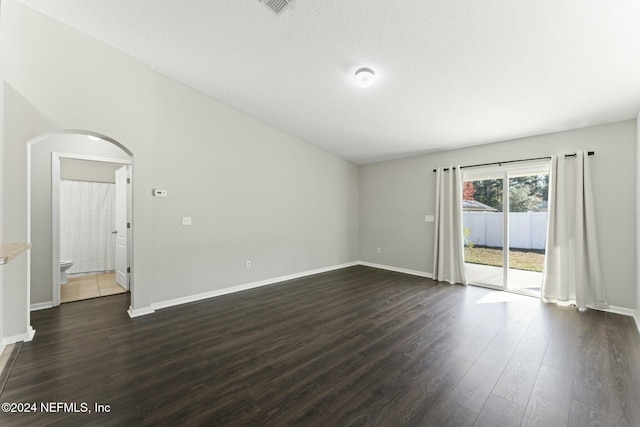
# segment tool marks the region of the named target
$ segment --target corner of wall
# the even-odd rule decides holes
[[[4,152],[4,88],[5,84],[4,79],[0,75],[0,168],[3,164]],[[3,238],[3,202],[4,198],[3,185],[0,183],[0,242],[4,241]],[[4,339],[4,322],[2,317],[0,314],[0,356],[5,348]],[[4,308],[4,298],[3,300],[4,287],[3,272],[0,270],[0,308]]]
[[[640,332],[640,110],[636,119],[636,201],[636,304],[635,308],[636,308],[635,318],[638,329]]]

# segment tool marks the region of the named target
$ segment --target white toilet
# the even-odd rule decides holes
[[[60,284],[62,285],[67,283],[67,270],[73,265],[73,261],[69,260],[61,260],[60,263]]]

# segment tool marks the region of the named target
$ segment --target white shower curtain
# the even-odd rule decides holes
[[[579,308],[591,307],[598,308],[607,308],[608,304],[605,293],[603,276],[600,265],[595,213],[591,183],[590,160],[587,152],[577,151],[575,158],[562,155],[552,157],[549,202],[549,220],[542,292],[543,300],[549,302],[560,302],[568,304],[574,304]]]
[[[115,227],[115,205],[114,200],[115,184],[91,182],[60,180],[60,260],[73,260],[73,265],[68,271],[69,273],[110,271],[114,269],[115,236],[111,235]]]
[[[446,172],[441,168],[436,168],[436,198],[434,244],[433,279],[453,283],[467,284],[464,268],[464,247],[462,203],[463,195],[462,171],[460,166],[452,167]]]

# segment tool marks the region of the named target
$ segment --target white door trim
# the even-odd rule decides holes
[[[130,270],[128,248],[129,250],[130,224],[129,200],[130,190],[130,165],[124,165],[115,171],[115,210],[116,214],[115,223],[116,237],[114,262],[116,281],[124,289],[129,290],[129,282]],[[124,241],[122,241],[121,235],[124,234]],[[124,250],[124,256],[121,255]],[[124,194],[120,193],[124,190]],[[124,207],[124,212],[121,211]]]
[[[60,220],[59,216],[60,206],[60,158],[96,161],[106,163],[114,163],[130,166],[130,177],[132,180],[133,175],[132,171],[133,167],[131,160],[120,159],[69,153],[52,152],[51,164],[52,180],[51,209],[52,229],[52,305],[55,307],[60,305],[60,246]],[[131,253],[130,240],[128,238],[129,251],[128,249],[129,265],[131,265]],[[130,210],[131,196],[128,199],[128,209]],[[31,201],[29,196],[28,202],[30,214]],[[131,279],[128,284],[131,290]]]

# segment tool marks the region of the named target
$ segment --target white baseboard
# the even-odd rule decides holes
[[[159,309],[165,308],[188,303],[202,300],[232,293],[269,285],[285,281],[317,274],[358,265],[366,266],[423,277],[432,278],[432,274],[415,270],[407,269],[361,261],[356,261],[292,274],[222,289],[154,303],[147,307],[136,309],[129,308],[127,312],[131,318],[152,314]],[[37,303],[30,305],[30,311],[34,311],[52,308],[53,304],[51,300],[47,302]]]
[[[35,335],[36,330],[29,326],[26,333],[5,337],[4,336],[3,343],[4,346],[16,343],[17,342],[27,342],[32,341]]]
[[[10,336],[4,337],[3,342],[5,346],[13,344],[17,342],[21,342],[28,338],[28,334],[26,332],[25,334],[21,334]]]
[[[361,261],[356,261],[302,272],[235,286],[193,295],[152,303],[151,306],[137,309],[133,309],[129,308],[128,313],[131,318],[152,314],[157,310],[189,303],[224,295],[278,283],[312,275],[354,266],[359,265],[418,276],[428,278],[432,278],[432,273]],[[603,311],[630,316],[634,318],[639,331],[640,331],[640,316],[636,310],[615,306],[611,306]],[[49,308],[43,305],[41,309]],[[33,304],[32,309],[36,306],[39,304]]]
[[[603,309],[602,311],[608,312],[616,314],[619,314],[627,316],[636,317],[636,310],[623,307],[616,306],[612,306],[610,305],[608,309]]]
[[[25,339],[24,338],[24,342],[28,342],[32,341],[36,333],[36,330],[30,325],[29,327],[28,325],[28,330],[26,335],[27,335]]]
[[[409,274],[428,278],[432,278],[434,276],[430,273],[407,269],[384,265],[368,262],[360,261],[356,264],[366,266]],[[617,306],[609,306],[609,309],[599,309],[602,311],[629,316],[633,317],[639,332],[640,332],[640,311],[628,308]]]
[[[35,303],[30,305],[30,311],[36,311],[41,310],[48,309],[53,307],[53,303],[52,301],[48,301],[48,302],[39,303]]]
[[[321,273],[332,271],[357,265],[361,265],[385,270],[397,272],[428,278],[432,278],[432,273],[361,261],[356,261],[292,274],[250,283],[169,300],[153,303],[148,307],[135,309],[129,308],[127,312],[131,318],[133,318],[155,313],[155,310],[179,305],[260,287]],[[6,345],[21,341],[27,342],[32,340],[36,331],[29,325],[29,331],[25,334],[7,337],[0,341],[0,355]],[[611,306],[603,311],[629,316],[633,317],[640,333],[640,311],[623,307],[615,306]],[[48,302],[32,304],[29,310],[34,311],[52,308],[54,304],[50,301]]]
[[[610,306],[606,309],[602,309],[594,308],[594,309],[606,312],[628,316],[632,317],[634,320],[637,328],[640,333],[640,321],[638,311],[633,309],[623,307],[615,306]]]
[[[360,264],[357,261],[348,263],[321,268],[273,278],[241,285],[220,289],[203,293],[152,303],[151,309],[156,310],[202,300],[228,294],[274,284],[290,280],[349,267]]]
[[[418,276],[427,278],[431,278],[434,276],[430,273],[414,270],[396,267],[385,265],[368,262],[360,261],[356,264],[381,269],[397,272]]]
[[[128,314],[130,318],[133,318],[142,316],[155,313],[155,310],[151,307],[147,307],[135,309],[133,309],[130,307],[127,311]]]

